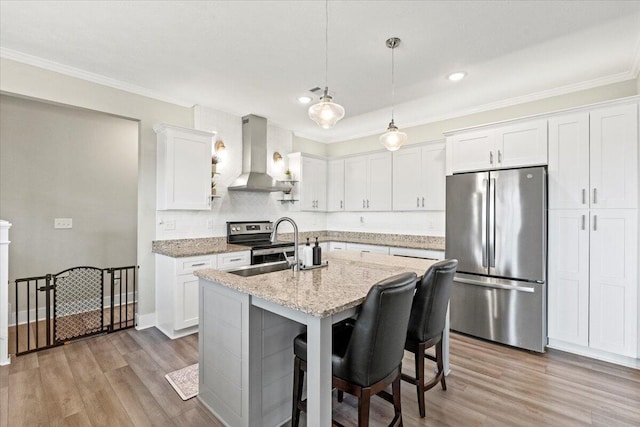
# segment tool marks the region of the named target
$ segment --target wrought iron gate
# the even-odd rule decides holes
[[[137,274],[137,266],[100,269],[95,267],[76,267],[68,269],[54,275],[48,274],[44,276],[20,279],[15,280],[15,326],[13,330],[15,347],[13,353],[19,355],[67,343],[73,340],[97,334],[106,333],[135,326],[135,313],[137,298],[136,278]],[[26,300],[26,309],[21,309],[21,302]]]

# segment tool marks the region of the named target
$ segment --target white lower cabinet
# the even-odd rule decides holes
[[[394,256],[398,256],[415,258],[419,258],[433,260],[444,260],[445,255],[444,251],[411,248],[389,247],[389,254]]]
[[[346,243],[342,242],[335,242],[331,241],[333,242],[329,242],[329,251],[342,250],[346,250]]]
[[[241,251],[237,252],[222,253],[218,255],[217,269],[222,270],[228,270],[252,264],[251,263],[251,256],[249,251]]]
[[[346,250],[350,250],[363,252],[376,253],[382,254],[389,255],[389,248],[385,246],[372,245],[366,244],[350,243],[346,243]]]
[[[596,209],[570,210],[549,210],[548,336],[552,347],[564,348],[567,344],[616,355],[634,358],[638,357],[638,219],[636,209]]]
[[[199,323],[198,308],[198,278],[192,273],[200,269],[209,268],[230,269],[250,264],[250,251],[243,251],[211,255],[177,258],[160,255],[156,256],[156,325],[167,337],[174,339],[197,332]]]
[[[630,357],[638,357],[637,340],[638,314],[638,277],[637,273],[638,261],[637,210],[599,209],[591,211],[590,260],[589,347]]]

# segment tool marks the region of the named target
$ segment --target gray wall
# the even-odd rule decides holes
[[[118,267],[136,264],[137,221],[138,143],[138,122],[101,113],[2,95],[0,99],[0,217],[12,223],[10,234],[9,280],[58,272],[74,266]],[[54,218],[73,218],[73,229],[54,229]]]

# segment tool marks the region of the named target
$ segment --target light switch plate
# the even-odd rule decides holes
[[[72,227],[72,218],[55,218],[54,221],[54,228],[57,229],[71,229]]]
[[[167,231],[171,231],[176,229],[176,221],[174,220],[168,220],[164,222],[164,230]]]

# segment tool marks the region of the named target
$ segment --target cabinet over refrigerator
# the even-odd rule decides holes
[[[467,173],[448,176],[446,186],[446,258],[456,258],[459,262],[451,298],[451,329],[467,334],[526,349],[543,352],[546,344],[546,246],[547,224],[546,195],[546,169],[542,167],[525,168]]]

